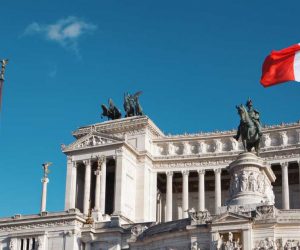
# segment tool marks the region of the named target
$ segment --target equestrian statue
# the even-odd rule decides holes
[[[236,136],[233,137],[238,141],[240,137],[242,141],[245,151],[251,152],[253,148],[254,148],[257,154],[259,153],[259,145],[262,135],[261,123],[260,121],[259,112],[255,109],[253,107],[252,99],[248,98],[246,105],[248,109],[244,108],[246,107],[242,105],[236,106],[238,113],[240,117],[240,123],[238,127]]]
[[[107,117],[109,121],[110,120],[120,119],[122,115],[121,114],[120,110],[115,106],[112,99],[110,98],[108,102],[109,102],[109,107],[103,104],[101,106],[103,111],[100,118]]]

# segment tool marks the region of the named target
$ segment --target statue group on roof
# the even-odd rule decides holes
[[[140,116],[144,115],[143,110],[139,102],[139,97],[142,93],[143,92],[139,91],[138,92],[132,95],[128,93],[128,92],[124,94],[124,103],[123,105],[125,113],[125,117]],[[122,115],[121,111],[115,106],[113,101],[110,97],[109,101],[109,105],[108,107],[104,104],[101,105],[103,111],[101,117],[106,117],[110,120],[121,119]]]

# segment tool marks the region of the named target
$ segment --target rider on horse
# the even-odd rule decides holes
[[[259,136],[263,135],[262,134],[261,129],[261,125],[260,121],[259,112],[255,109],[253,108],[253,104],[251,99],[249,97],[246,104],[246,105],[248,109],[248,113],[250,117],[254,123],[257,129]]]
[[[247,111],[250,118],[253,122],[257,130],[257,132],[260,137],[262,136],[261,127],[260,119],[259,115],[259,111],[253,108],[253,104],[251,99],[249,97],[246,104],[246,105],[248,109]],[[233,137],[237,140],[238,140],[240,136],[240,125],[239,125],[236,136]]]

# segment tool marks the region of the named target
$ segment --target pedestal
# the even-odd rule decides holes
[[[270,205],[274,205],[274,198],[273,188],[271,184],[276,178],[269,164],[261,158],[250,152],[240,154],[236,160],[229,165],[228,169],[231,177],[230,186],[230,199],[226,202],[227,206],[235,205],[242,206],[240,205],[246,206],[266,204]]]

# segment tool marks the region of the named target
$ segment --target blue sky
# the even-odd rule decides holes
[[[42,162],[52,161],[47,206],[49,211],[63,210],[64,202],[66,157],[60,151],[60,143],[68,144],[73,141],[71,134],[77,127],[101,121],[100,114],[100,104],[111,98],[122,109],[123,93],[142,90],[141,103],[146,114],[166,133],[177,133],[235,129],[239,121],[235,108],[236,104],[245,103],[248,96],[252,97],[255,107],[260,111],[263,124],[275,124],[298,121],[300,117],[299,104],[299,83],[292,82],[265,89],[259,83],[262,62],[271,50],[284,48],[300,41],[299,18],[299,1],[214,1],[138,1],[124,0],[120,1],[78,0],[69,1],[63,0],[4,1],[0,0],[1,21],[0,26],[0,57],[8,57],[10,61],[7,67],[0,126],[0,216],[8,216],[19,213],[24,214],[38,213],[40,205]]]

